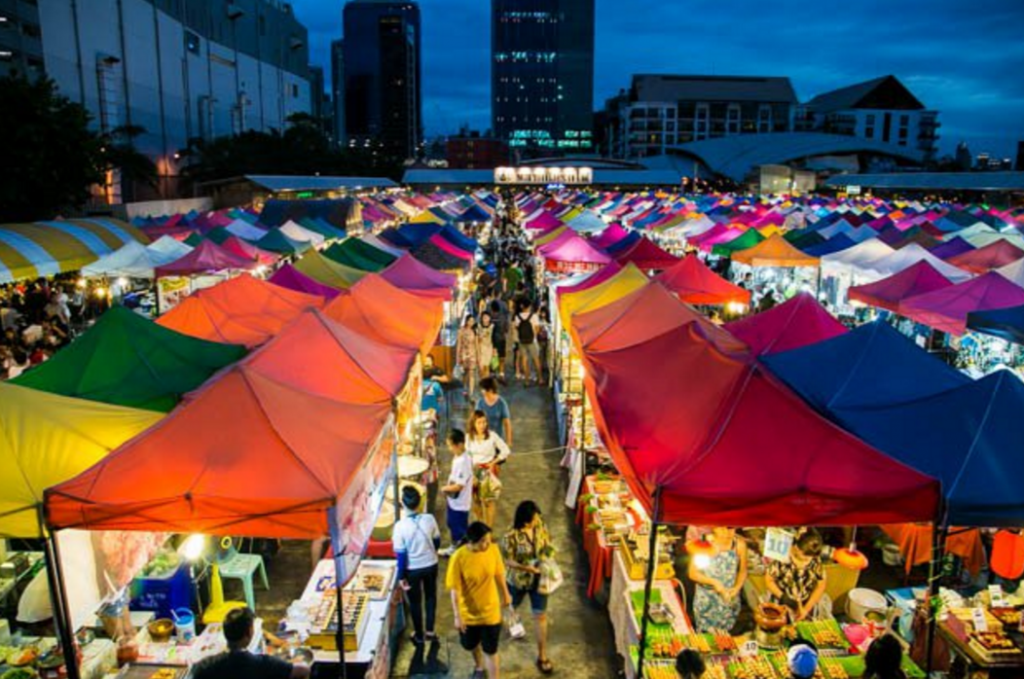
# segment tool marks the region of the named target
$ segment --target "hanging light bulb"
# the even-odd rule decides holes
[[[703,538],[686,541],[685,545],[687,553],[691,555],[697,568],[703,570],[711,565],[711,560],[715,553],[715,546],[709,541]]]
[[[182,553],[186,560],[193,562],[198,561],[202,555],[205,548],[206,537],[201,534],[193,534],[187,538],[182,547]]]

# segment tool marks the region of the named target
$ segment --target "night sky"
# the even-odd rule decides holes
[[[897,75],[927,107],[940,111],[940,153],[952,153],[958,141],[966,140],[974,154],[985,150],[996,156],[1014,156],[1017,140],[1024,140],[1024,0],[855,0],[814,2],[790,0],[597,0],[594,107],[627,86],[633,73],[658,73],[789,76],[801,101],[828,90],[888,74]],[[423,111],[428,137],[453,132],[464,122],[481,131],[489,126],[489,0],[420,0],[423,29]],[[310,30],[311,60],[329,73],[329,43],[341,35],[341,2],[337,0],[291,0],[298,17]]]

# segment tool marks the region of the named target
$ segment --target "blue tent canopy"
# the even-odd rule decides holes
[[[398,233],[410,244],[408,247],[417,247],[427,241],[434,235],[441,231],[441,226],[433,223],[409,223],[403,225],[398,229]]]
[[[442,238],[464,251],[471,253],[476,251],[478,247],[478,242],[462,233],[456,228],[449,224],[445,224],[441,229],[439,233]]]
[[[494,218],[478,205],[474,204],[467,209],[467,210],[457,217],[456,216],[455,221],[460,223],[483,222],[489,222]]]
[[[858,243],[844,233],[841,233],[823,242],[817,243],[803,249],[805,253],[812,256],[819,257],[844,250],[854,246]]]
[[[1024,382],[1005,370],[974,382],[924,352],[880,321],[835,338],[807,347],[762,358],[772,371],[823,413],[854,434],[894,458],[941,481],[948,508],[946,520],[953,525],[982,526],[1024,526],[1024,440],[1018,420],[1024,409]]]
[[[967,327],[972,330],[997,337],[1006,341],[1024,344],[1024,305],[1001,309],[972,312],[968,314]]]
[[[630,231],[625,237],[605,248],[605,251],[610,255],[614,256],[619,253],[624,252],[633,246],[641,240],[642,236],[641,234],[635,231]]]
[[[827,414],[840,408],[883,408],[893,404],[914,400],[969,383],[971,379],[930,355],[883,321],[879,320],[859,327],[846,334],[800,348],[762,357],[768,368],[817,408]]]

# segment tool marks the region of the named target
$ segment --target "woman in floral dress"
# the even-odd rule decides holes
[[[735,624],[740,608],[740,594],[747,576],[747,553],[745,541],[737,538],[734,528],[716,527],[712,529],[711,542],[715,551],[709,563],[702,568],[696,557],[692,558],[689,567],[689,577],[695,584],[695,593],[693,606],[694,618],[698,632],[708,632],[714,630],[730,631]]]
[[[462,373],[462,379],[465,386],[464,395],[468,398],[474,394],[480,361],[478,340],[476,330],[476,320],[474,316],[468,315],[458,333],[456,345],[456,362]]]

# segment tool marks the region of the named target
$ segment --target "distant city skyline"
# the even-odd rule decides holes
[[[825,91],[891,73],[901,79],[928,108],[940,111],[940,155],[952,155],[958,142],[965,141],[973,153],[986,152],[998,157],[1014,157],[1017,141],[1024,138],[1024,87],[1019,86],[1024,68],[1024,44],[1018,29],[1024,22],[1024,4],[1018,0],[976,0],[967,12],[954,0],[864,0],[829,9],[797,0],[779,0],[768,9],[761,3],[723,3],[712,0],[689,0],[679,3],[650,0],[597,0],[594,109],[628,85],[633,73],[658,73],[790,76],[801,102]],[[420,3],[423,31],[423,116],[428,138],[456,132],[463,123],[481,131],[490,128],[490,3],[479,0],[424,0]],[[341,11],[344,3],[337,0],[292,0],[296,15],[309,29],[311,63],[330,69],[330,41],[341,36]]]

